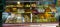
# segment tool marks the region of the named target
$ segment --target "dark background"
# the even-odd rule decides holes
[[[3,8],[5,4],[5,1],[4,0],[0,0],[0,27],[2,27],[2,16]]]

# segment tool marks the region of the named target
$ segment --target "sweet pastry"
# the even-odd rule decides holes
[[[25,5],[21,4],[18,4],[17,7],[23,7]]]
[[[51,9],[49,7],[45,9],[45,12],[51,12]]]
[[[26,9],[25,12],[26,13],[31,13],[31,10],[30,9]]]
[[[31,4],[31,7],[36,7],[36,4]]]
[[[30,5],[28,4],[26,4],[25,7],[30,7]]]
[[[39,13],[39,18],[42,19],[44,19],[44,14],[42,12],[40,15]]]
[[[25,22],[30,22],[30,20],[29,16],[25,15],[24,14]]]
[[[16,12],[17,10],[17,8],[12,8],[13,12]]]
[[[24,16],[23,18],[21,14],[16,14],[16,19],[17,17],[16,23],[21,23],[26,22],[24,20]]]
[[[24,9],[18,9],[18,13],[24,13],[25,12]]]
[[[50,14],[47,12],[46,11],[44,15],[46,19],[47,18],[51,18],[51,14]]]

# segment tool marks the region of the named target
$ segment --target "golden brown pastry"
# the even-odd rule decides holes
[[[51,16],[52,15],[47,12],[46,11],[44,15],[46,19],[47,18],[50,18]]]
[[[12,8],[13,12],[16,12],[17,10],[17,8]]]
[[[58,11],[54,8],[50,10],[53,12],[57,12]]]
[[[45,9],[45,12],[51,12],[51,9],[49,7]]]
[[[38,14],[38,17],[41,19],[45,18],[44,17],[44,15],[45,14],[42,13]]]
[[[24,14],[25,22],[30,22],[29,16],[25,15]]]
[[[11,12],[10,9],[6,9],[5,12]]]
[[[36,4],[31,4],[32,7],[36,7]]]
[[[30,7],[30,5],[28,4],[26,4],[25,7]]]
[[[23,7],[25,5],[21,4],[18,4],[17,7]]]

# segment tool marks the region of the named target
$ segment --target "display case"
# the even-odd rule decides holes
[[[54,8],[55,5],[53,5],[54,1],[50,1],[50,0],[44,0],[43,1],[41,0],[40,2],[39,0],[36,1],[33,0],[33,1],[30,0],[30,1],[22,1],[20,0],[20,1],[17,0],[17,1],[14,0],[14,1],[8,1],[8,0],[6,0],[6,6],[5,6],[5,9],[7,11],[7,13],[10,13],[10,14],[15,13],[16,14],[16,13],[19,13],[22,14],[22,13],[26,13],[26,14],[29,13],[31,17],[30,17],[31,19],[29,19],[31,23],[36,21],[38,23],[38,22],[57,22],[58,21],[58,18],[55,17],[55,14],[58,11]],[[51,4],[49,4],[49,1],[51,2]],[[26,17],[29,17],[26,15]],[[46,2],[46,1],[48,1]],[[34,21],[34,20],[36,20]],[[45,2],[45,3],[44,2]],[[46,6],[45,6],[46,5]],[[53,7],[53,8],[52,7]],[[42,21],[43,20],[43,21]],[[45,21],[46,20],[46,21]]]
[[[57,9],[55,8],[55,4],[54,4],[55,3],[54,0],[6,0],[6,6],[5,6],[5,11],[3,12],[3,18],[4,20],[3,21],[4,23],[3,24],[31,24],[32,23],[32,24],[37,24],[37,23],[41,24],[41,23],[58,23],[59,21],[58,21],[59,17],[56,16],[56,13],[57,13]],[[52,8],[52,7],[54,7]],[[54,4],[54,5],[53,5]],[[5,19],[4,18],[5,18]]]

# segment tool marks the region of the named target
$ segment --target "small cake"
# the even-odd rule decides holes
[[[30,22],[29,16],[25,15],[24,14],[25,22]]]
[[[30,5],[33,7],[36,7],[36,4],[35,3]]]

